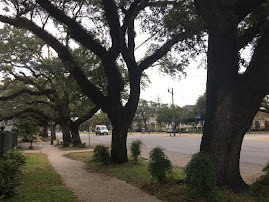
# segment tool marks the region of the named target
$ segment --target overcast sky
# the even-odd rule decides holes
[[[151,82],[145,90],[141,90],[141,94],[140,98],[150,101],[154,101],[157,102],[158,97],[160,98],[159,102],[161,103],[172,104],[172,97],[171,93],[168,93],[168,88],[173,88],[174,94],[174,103],[179,106],[191,105],[195,104],[198,97],[204,93],[206,89],[206,69],[203,67],[198,68],[198,62],[192,61],[188,67],[185,71],[187,73],[186,77],[182,76],[180,80],[177,78],[173,80],[169,75],[165,75],[159,72],[157,66],[149,68],[145,71],[148,75],[151,81]],[[139,33],[138,37],[136,37],[136,44],[138,48],[135,53],[137,59],[144,57],[147,47],[150,42],[145,44],[144,43],[150,36],[144,33]],[[140,44],[144,45],[139,46]]]
[[[151,83],[146,89],[141,91],[141,98],[157,102],[158,95],[160,99],[160,103],[164,103],[171,104],[172,102],[172,97],[171,93],[168,93],[168,88],[173,88],[174,94],[174,103],[179,106],[194,105],[198,97],[204,93],[206,88],[206,70],[203,68],[197,68],[197,64],[192,63],[187,70],[186,69],[187,74],[186,78],[182,77],[181,80],[173,80],[170,76],[159,73],[158,68],[151,68],[145,71],[149,76]]]

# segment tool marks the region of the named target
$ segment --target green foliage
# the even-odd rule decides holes
[[[194,107],[194,112],[197,114],[195,115],[199,115],[203,121],[205,119],[206,111],[206,93],[202,94],[204,95],[199,96],[199,98],[198,98]]]
[[[149,171],[153,179],[157,179],[159,181],[164,181],[166,178],[167,174],[171,172],[172,170],[172,166],[171,162],[168,158],[164,153],[164,149],[160,147],[155,147],[150,153],[150,158],[148,167],[148,171]]]
[[[104,164],[109,164],[111,160],[110,153],[108,149],[108,147],[106,147],[103,145],[97,145],[94,150],[94,153],[93,158],[95,161],[99,161],[103,163]]]
[[[204,197],[207,201],[214,201],[218,197],[217,193],[216,182],[216,175],[214,166],[210,158],[207,154],[200,152],[193,155],[192,158],[185,168],[186,175],[186,179],[187,187],[190,192],[195,192],[195,196],[196,195],[200,197]]]
[[[14,160],[18,166],[19,167],[25,163],[25,157],[21,152],[14,150],[10,150],[8,151],[3,155],[3,159],[6,160]]]
[[[86,148],[86,144],[84,143],[81,144],[77,147],[82,148]]]
[[[79,201],[73,193],[63,185],[63,181],[58,173],[56,173],[54,169],[51,165],[47,158],[47,156],[41,153],[37,153],[33,154],[25,154],[26,159],[26,163],[22,168],[22,173],[20,177],[20,183],[16,186],[14,192],[16,193],[6,200],[6,202],[41,202],[58,201],[75,202]]]
[[[34,140],[34,134],[38,132],[39,130],[39,128],[36,122],[31,119],[21,119],[17,124],[19,134],[20,133],[24,140]]]
[[[262,200],[259,201],[266,201],[261,198],[269,198],[269,191],[268,193],[269,185],[269,161],[266,166],[263,169],[264,174],[259,177],[257,181],[252,184],[251,187],[250,191],[252,195],[253,196]]]
[[[134,159],[134,163],[137,164],[137,160],[138,156],[142,155],[141,154],[141,150],[143,145],[144,147],[144,143],[141,140],[137,139],[136,139],[132,141],[131,144],[130,148],[131,152],[131,155]]]
[[[20,149],[22,148],[22,145],[17,145],[17,148]]]
[[[266,174],[264,175],[268,175],[269,177],[269,161],[265,167],[264,167],[262,171]]]
[[[8,196],[12,194],[13,192],[13,190],[16,185],[18,180],[18,176],[20,172],[20,168],[25,162],[25,158],[21,152],[11,150],[7,152],[6,152],[0,160],[0,198],[5,195]]]
[[[89,157],[92,156],[92,152],[75,152],[67,154],[67,157],[84,162],[88,165],[89,169],[93,169],[96,172],[100,172],[124,181],[134,186],[151,195],[155,196],[159,199],[163,201],[175,202],[184,201],[185,197],[183,191],[183,186],[175,183],[179,178],[184,178],[184,171],[180,169],[173,169],[171,173],[167,177],[166,183],[161,183],[154,181],[152,181],[152,177],[148,171],[148,161],[142,160],[144,159],[139,159],[139,163],[135,167],[132,161],[123,164],[119,164],[101,165],[97,162],[89,161]]]
[[[90,120],[91,124],[92,127],[95,128],[95,125],[100,125],[98,124],[105,125],[109,126],[110,125],[110,121],[107,114],[101,111],[102,112],[97,113],[92,116]]]
[[[68,142],[63,142],[63,147],[70,147],[70,143]]]
[[[179,123],[183,123],[187,124],[195,121],[195,116],[192,111],[189,110],[175,105],[174,111],[175,115],[175,124],[178,125]],[[167,123],[171,123],[172,121],[172,106],[168,106],[167,104],[164,104],[159,107],[157,119],[156,119],[158,123],[163,123],[161,122]]]

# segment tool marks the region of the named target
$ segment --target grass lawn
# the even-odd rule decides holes
[[[103,165],[97,162],[92,161],[93,152],[80,152],[76,153],[70,153],[66,156],[73,159],[79,160],[87,164],[92,172],[99,172],[104,173],[108,175],[113,176],[135,186],[144,191],[164,201],[174,202],[187,201],[206,201],[201,198],[195,195],[195,191],[189,192],[185,185],[178,184],[176,183],[179,178],[184,178],[184,174],[183,170],[179,169],[173,169],[173,171],[168,177],[167,181],[162,183],[157,182],[152,180],[150,175],[147,169],[148,162],[142,159],[139,159],[138,164],[134,164],[132,160],[124,164],[117,164]],[[250,190],[247,192],[239,194],[235,194],[228,190],[219,190],[219,201],[223,201],[240,202],[242,201],[247,202],[259,201],[264,202],[269,202],[269,179],[267,179],[266,185],[256,184],[251,186]]]
[[[14,196],[5,201],[23,202],[30,201],[40,202],[57,201],[61,202],[63,201],[74,202],[79,201],[70,190],[69,190],[64,186],[59,174],[56,173],[45,155],[41,154],[26,154],[26,163],[22,169],[22,175],[20,179],[20,184],[15,188],[15,192]]]

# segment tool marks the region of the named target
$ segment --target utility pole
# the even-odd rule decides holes
[[[156,99],[157,103],[157,108],[158,112],[160,108],[160,103],[161,99],[158,94]],[[162,129],[162,127],[160,126],[162,126],[161,123],[160,123],[158,127],[158,134]]]
[[[174,99],[173,94],[174,96],[173,91],[173,87],[170,92],[170,90],[168,87],[168,93],[171,93],[172,95],[172,107],[173,121],[173,133],[175,137],[175,124],[174,109]],[[171,132],[170,135],[171,137]]]
[[[160,103],[161,99],[158,94],[156,99],[158,106],[158,109],[160,107]]]

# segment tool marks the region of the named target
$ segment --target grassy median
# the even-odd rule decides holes
[[[132,159],[129,160],[129,162],[122,164],[115,164],[103,165],[97,162],[92,161],[93,152],[79,152],[77,153],[69,153],[67,156],[72,159],[79,160],[87,164],[91,172],[98,172],[106,174],[117,178],[135,186],[144,191],[164,201],[174,202],[185,201],[206,201],[202,198],[200,198],[194,194],[196,192],[189,193],[184,184],[178,184],[178,178],[185,178],[183,169],[174,168],[172,173],[168,177],[167,181],[162,183],[152,180],[150,175],[147,169],[148,163],[145,159],[139,159],[138,164],[133,163]],[[247,202],[260,201],[269,201],[269,187],[255,184],[250,187],[249,191],[240,194],[236,194],[228,190],[219,190],[219,197],[220,201],[225,201],[238,202],[243,201]]]
[[[60,175],[56,173],[45,155],[41,154],[26,154],[26,163],[23,167],[19,185],[15,189],[15,194],[10,198],[5,201],[21,202],[30,201],[40,202],[51,201],[63,201],[74,202],[79,201],[70,190],[65,187],[61,179]]]

